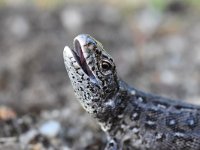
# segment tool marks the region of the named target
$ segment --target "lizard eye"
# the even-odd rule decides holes
[[[102,69],[106,70],[110,70],[112,67],[110,63],[106,61],[103,61],[101,65],[102,67]]]

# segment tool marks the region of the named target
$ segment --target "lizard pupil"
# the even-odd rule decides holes
[[[102,62],[102,67],[104,70],[108,70],[111,69],[111,64],[107,62],[103,61],[105,62]]]

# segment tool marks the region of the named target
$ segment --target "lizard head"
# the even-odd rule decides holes
[[[77,36],[74,40],[73,45],[74,45],[72,50],[67,46],[64,48],[63,55],[66,69],[74,89],[75,94],[80,102],[87,112],[91,114],[95,115],[103,111],[105,105],[112,104],[110,101],[115,94],[118,90],[118,80],[115,65],[112,58],[103,48],[102,44],[90,36],[85,34],[82,34]]]

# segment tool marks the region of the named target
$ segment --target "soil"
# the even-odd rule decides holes
[[[120,8],[101,3],[97,3],[92,6],[85,4],[67,4],[57,8],[51,9],[45,9],[29,5],[9,6],[1,7],[0,12],[0,104],[0,124],[1,128],[0,135],[0,149],[5,150],[14,150],[25,149],[38,150],[42,149],[77,150],[98,150],[104,148],[106,141],[106,136],[101,130],[97,122],[86,113],[75,98],[74,93],[65,69],[62,56],[62,52],[65,45],[72,46],[73,37],[81,33],[86,33],[91,35],[100,41],[115,60],[119,76],[131,85],[147,92],[150,92],[175,99],[182,99],[191,103],[200,104],[200,27],[199,12],[183,5],[175,4],[175,6],[171,4],[166,10],[160,12],[149,7],[141,7],[137,9],[130,10],[128,14],[123,12]]]

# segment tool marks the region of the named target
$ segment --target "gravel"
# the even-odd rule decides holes
[[[0,124],[1,128],[0,135],[0,149],[5,150],[13,150],[26,149],[37,150],[41,149],[82,150],[98,150],[104,148],[106,141],[106,137],[99,127],[95,120],[90,117],[83,109],[75,98],[71,85],[63,64],[62,52],[65,45],[72,46],[72,40],[77,34],[84,33],[90,34],[103,43],[105,49],[114,57],[120,77],[130,84],[142,90],[177,99],[183,99],[189,102],[200,104],[200,53],[199,49],[200,37],[200,27],[199,14],[189,8],[181,16],[181,10],[170,12],[171,9],[161,12],[153,10],[152,7],[142,7],[125,12],[115,6],[102,3],[95,3],[92,7],[86,3],[81,5],[69,4],[53,9],[44,9],[33,6],[25,6],[21,5],[17,6],[1,7],[0,12],[0,93],[0,109],[7,105],[9,111],[0,110]]]

